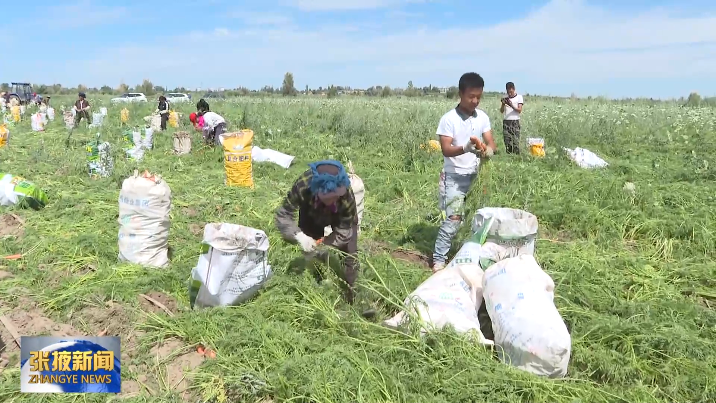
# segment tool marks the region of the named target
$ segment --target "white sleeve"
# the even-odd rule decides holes
[[[440,136],[454,137],[453,132],[453,126],[451,121],[445,116],[443,116],[440,120],[436,133],[439,137]]]
[[[486,133],[491,130],[491,124],[488,116],[486,115],[482,130],[482,134]]]
[[[522,95],[518,95],[517,104],[517,105],[522,104],[524,104],[523,96]]]

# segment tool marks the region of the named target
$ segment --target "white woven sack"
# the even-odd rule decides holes
[[[178,155],[183,155],[191,153],[191,137],[189,133],[180,131],[175,133],[173,137],[173,145],[174,153]]]
[[[534,254],[536,237],[538,228],[538,221],[536,216],[528,212],[521,210],[509,208],[505,208],[486,207],[478,210],[473,217],[472,224],[472,232],[477,233],[482,231],[483,226],[487,224],[490,218],[494,216],[494,221],[489,230],[485,241],[494,243],[507,249],[508,257],[513,257],[525,254],[530,255]]]
[[[119,222],[120,226],[118,238],[119,254],[119,260],[151,267],[164,267],[169,264],[168,253],[168,241],[170,225],[171,191],[168,185],[160,176],[156,174],[156,182],[140,176],[136,170],[133,175],[124,180],[119,197]]]
[[[503,362],[534,374],[557,379],[566,375],[571,352],[571,338],[569,332],[554,303],[554,283],[550,276],[542,270],[532,255],[521,255],[497,262],[485,271],[482,281],[482,288],[486,309],[491,319],[494,333],[494,343],[499,346],[498,355]]]
[[[272,273],[267,257],[269,246],[269,240],[264,231],[236,224],[222,223],[212,223],[206,225],[204,229],[203,245],[204,249],[196,266],[192,271],[192,282],[190,294],[195,293],[196,297],[193,306],[199,308],[237,305],[253,297],[271,277]]]

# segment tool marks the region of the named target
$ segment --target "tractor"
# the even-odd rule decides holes
[[[31,84],[27,83],[11,83],[11,88],[9,92],[9,96],[10,102],[14,97],[19,101],[21,105],[29,104],[34,102],[33,95],[33,90]]]

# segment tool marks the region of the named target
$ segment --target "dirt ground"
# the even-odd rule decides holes
[[[24,235],[24,231],[23,227],[24,223],[22,219],[18,216],[14,214],[2,214],[0,217],[0,239],[7,237],[13,237],[20,238]]]
[[[121,338],[123,373],[122,392],[119,396],[123,398],[135,397],[141,395],[164,395],[172,391],[180,394],[185,401],[195,401],[187,389],[190,385],[191,375],[206,359],[203,355],[198,353],[195,347],[185,345],[183,341],[174,339],[168,340],[151,348],[150,356],[141,363],[135,362],[135,354],[139,346],[139,340],[143,333],[137,329],[137,324],[141,317],[122,304],[110,301],[101,306],[87,306],[67,316],[69,323],[62,323],[49,318],[35,302],[22,297],[15,308],[0,302],[0,312],[16,334],[23,336],[32,335],[71,336],[117,336]],[[20,350],[11,332],[5,324],[0,324],[0,337],[5,344],[5,348],[0,354],[0,372],[9,365],[19,366]],[[172,297],[157,291],[144,294],[164,305],[172,314],[179,311],[178,304]],[[158,314],[167,314],[163,309],[138,295],[140,309]],[[11,273],[0,271],[0,280],[13,277]]]

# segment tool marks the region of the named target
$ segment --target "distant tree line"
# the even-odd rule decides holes
[[[266,85],[258,90],[251,90],[245,87],[238,87],[222,91],[225,96],[264,96],[271,95],[294,96],[302,95],[321,96],[332,98],[339,96],[389,97],[393,96],[406,97],[443,97],[454,99],[458,98],[458,90],[457,86],[441,87],[430,85],[422,87],[415,87],[412,81],[408,81],[406,88],[392,88],[388,86],[375,85],[365,89],[356,89],[349,86],[331,85],[314,88],[305,87],[301,92],[295,88],[293,73],[287,72],[284,76],[281,88]],[[60,84],[47,85],[43,84],[33,84],[33,91],[42,95],[68,95],[83,92],[90,94],[119,95],[129,92],[140,92],[146,95],[151,96],[168,92],[191,93],[204,93],[208,90],[196,91],[182,87],[178,87],[171,89],[156,85],[146,78],[141,84],[131,87],[124,83],[120,83],[116,88],[105,85],[99,88],[87,86],[80,84],[75,87],[65,87]],[[716,106],[716,97],[704,98],[693,92],[686,98],[682,97],[677,101],[685,106]],[[539,96],[531,95],[542,99],[563,100],[567,99],[576,100],[582,99],[573,94],[569,97]],[[659,100],[639,98],[637,99],[623,99],[616,102],[659,102]],[[12,88],[9,83],[0,83],[0,91],[8,91]],[[590,97],[586,100],[608,101],[605,97]],[[489,96],[500,96],[501,92],[485,92]]]

